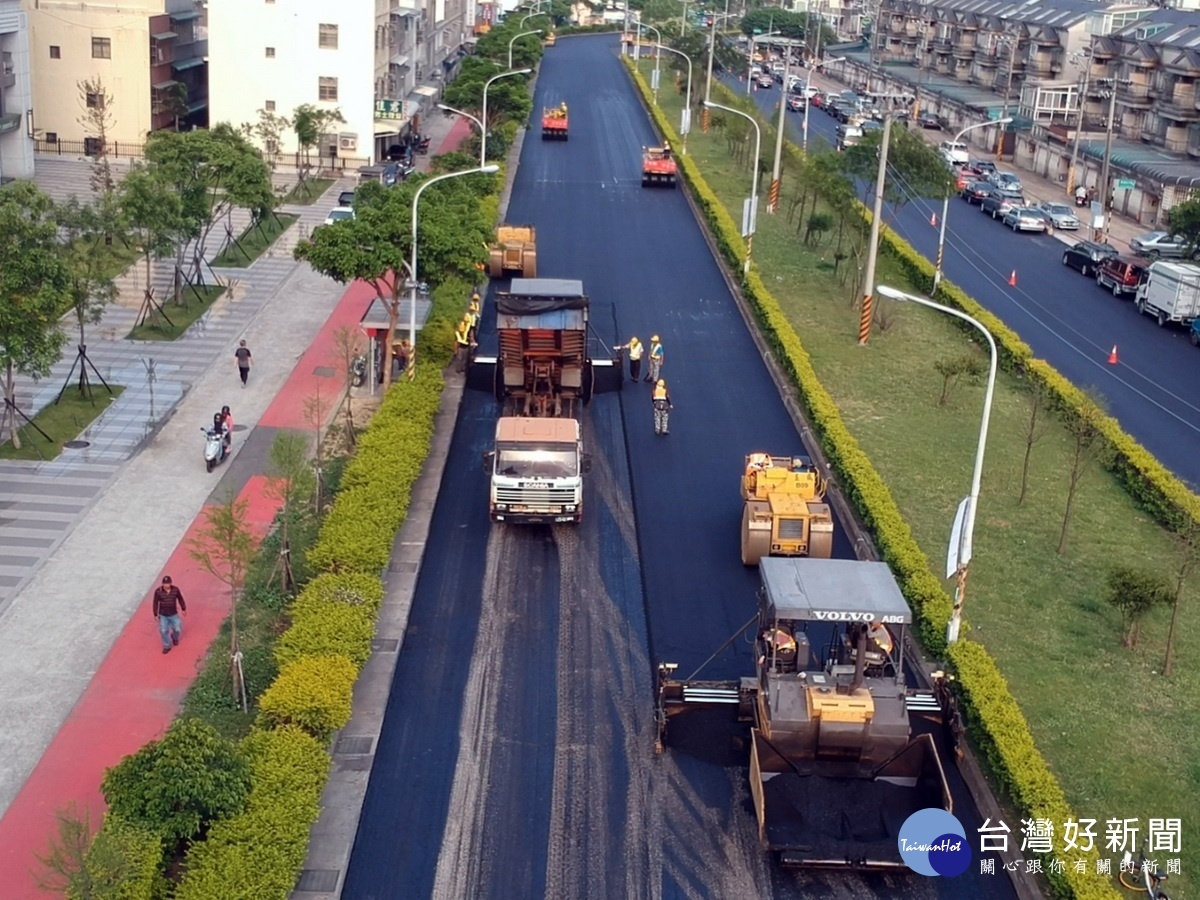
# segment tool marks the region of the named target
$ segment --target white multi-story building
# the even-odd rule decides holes
[[[31,85],[27,19],[18,0],[0,0],[0,182],[32,178],[34,173],[33,141],[30,136],[26,115],[31,105]]]

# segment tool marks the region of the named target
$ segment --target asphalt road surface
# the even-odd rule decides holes
[[[584,430],[594,460],[581,527],[492,526],[486,515],[487,482],[479,460],[489,445],[498,408],[489,394],[468,392],[461,408],[343,893],[345,898],[703,898],[823,897],[1006,898],[1013,895],[1003,875],[938,879],[783,872],[761,850],[749,801],[744,736],[720,720],[697,715],[680,728],[681,749],[655,757],[652,670],[658,660],[671,660],[690,673],[754,614],[757,575],[740,564],[738,480],[746,451],[799,452],[801,443],[681,192],[640,187],[640,148],[655,138],[608,37],[564,39],[545,56],[534,110],[566,100],[572,109],[570,141],[542,143],[535,132],[524,146],[507,221],[537,224],[539,276],[581,279],[592,300],[591,323],[609,345],[658,332],[666,348],[665,373],[675,406],[667,437],[653,434],[649,384],[627,384],[622,392],[597,396],[585,412]],[[712,679],[751,673],[750,645],[739,640],[702,673]],[[979,820],[953,772],[956,810],[971,835]],[[490,294],[481,328],[485,342],[496,321]],[[839,527],[835,555],[852,555]]]
[[[1191,346],[1186,329],[1176,326],[1159,327],[1151,317],[1138,315],[1130,299],[1118,299],[1061,262],[1065,245],[1054,236],[1013,232],[956,197],[950,201],[944,269],[947,278],[1014,329],[1031,348],[1077,386],[1096,392],[1122,427],[1195,490],[1200,487],[1200,350]],[[941,215],[941,201],[915,200],[889,215],[890,225],[928,259],[935,260],[939,229],[930,225],[932,212]],[[834,146],[837,121],[815,106],[809,113],[809,146],[821,139]],[[777,117],[779,86],[752,94],[761,108]],[[803,115],[788,111],[789,135],[799,143]],[[1120,364],[1112,367],[1107,361],[1113,344],[1118,345]],[[1007,284],[1014,268],[1018,276],[1017,288]]]

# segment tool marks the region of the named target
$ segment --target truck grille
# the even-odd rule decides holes
[[[496,487],[496,502],[511,507],[523,507],[531,509],[557,509],[576,503],[575,489],[571,487],[561,488],[548,486],[535,488],[525,487]]]
[[[778,522],[778,535],[781,540],[804,540],[804,520],[797,518],[780,518]]]

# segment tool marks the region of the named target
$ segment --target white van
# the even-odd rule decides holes
[[[949,141],[942,141],[938,148],[945,159],[955,166],[964,165],[969,161],[970,157],[967,145],[963,142]]]

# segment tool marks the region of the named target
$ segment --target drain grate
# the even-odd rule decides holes
[[[313,374],[322,378],[331,378],[334,374],[334,368],[327,366],[318,366],[313,369]]]
[[[90,446],[91,442],[84,440],[72,440],[64,443],[64,448],[69,449],[82,449]]]
[[[342,735],[337,741],[334,751],[335,755],[365,755],[371,753],[374,739],[373,735],[364,736]]]
[[[378,638],[371,641],[372,652],[397,652],[399,643],[398,639],[386,639]]]
[[[295,890],[299,892],[328,893],[335,891],[338,883],[339,870],[321,869],[302,869]]]

